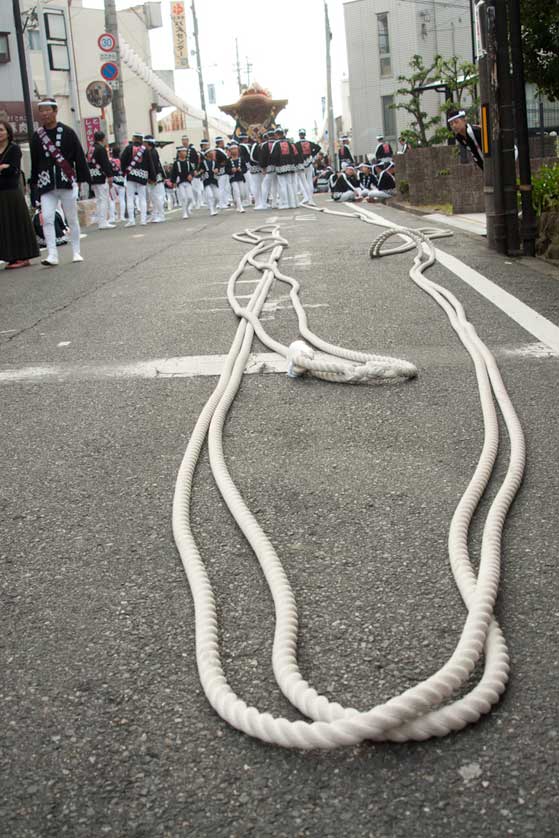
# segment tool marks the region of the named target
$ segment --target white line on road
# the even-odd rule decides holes
[[[440,263],[500,309],[525,330],[552,349],[554,353],[559,351],[559,327],[530,307],[457,258],[437,248],[435,254]],[[401,228],[401,226],[376,213],[367,211],[370,218],[375,219],[379,226]]]
[[[154,359],[146,361],[121,364],[117,362],[103,363],[48,364],[15,368],[0,368],[0,384],[25,381],[48,381],[53,382],[94,379],[118,379],[135,378],[148,379],[171,378],[186,378],[202,376],[220,376],[228,355],[205,355]],[[287,371],[287,360],[276,353],[259,353],[250,355],[245,370],[246,374],[282,373]]]
[[[438,260],[453,273],[472,287],[479,293],[499,308],[524,329],[549,347],[555,352],[559,352],[559,327],[554,324],[536,311],[455,257],[436,248],[436,255]]]

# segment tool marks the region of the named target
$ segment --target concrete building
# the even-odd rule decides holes
[[[53,0],[47,3],[36,0],[22,0],[22,16],[25,23],[25,46],[27,55],[32,99],[36,101],[40,96],[53,95],[59,104],[60,120],[74,127],[85,141],[85,121],[94,117],[104,117],[103,126],[110,141],[114,139],[112,109],[110,105],[103,112],[88,101],[86,91],[88,84],[101,80],[100,69],[103,61],[97,39],[105,30],[103,9],[85,7],[81,0]],[[185,102],[174,93],[173,71],[161,71],[161,77],[151,70],[149,29],[152,25],[143,5],[120,10],[118,14],[121,54],[121,80],[123,84],[128,133],[135,131],[150,132],[159,139],[167,139],[174,142],[186,131],[195,143],[202,137],[202,115],[198,107]],[[11,3],[0,3],[0,110],[14,125],[21,126],[18,136],[25,134],[25,121],[14,23]],[[182,112],[171,127],[186,125],[184,129],[164,131],[157,118],[160,108],[169,105]],[[218,120],[212,117],[210,121],[210,136],[232,130],[233,124],[225,119]],[[47,42],[50,55],[42,48]],[[170,45],[170,63],[174,59]]]
[[[344,6],[345,26],[348,60],[353,149],[356,154],[363,155],[374,152],[378,133],[395,144],[400,131],[410,125],[409,115],[389,107],[397,101],[395,93],[399,86],[398,75],[409,75],[409,62],[414,54],[420,54],[428,67],[437,53],[447,58],[455,55],[465,61],[472,61],[472,49],[469,6],[467,0],[348,0]],[[423,95],[424,110],[431,116],[437,114],[442,98],[441,94],[430,92]]]

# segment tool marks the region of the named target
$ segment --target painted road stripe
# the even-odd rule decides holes
[[[555,353],[559,353],[559,327],[554,324],[536,311],[455,257],[436,248],[436,258],[453,273],[498,307],[520,326],[550,348]]]
[[[453,273],[500,309],[525,330],[550,348],[555,353],[559,352],[559,327],[554,324],[536,311],[457,258],[437,248],[435,248],[436,258]],[[401,228],[401,226],[371,211],[365,210],[365,214],[381,227]]]
[[[55,382],[90,379],[112,379],[135,378],[147,379],[184,378],[203,376],[220,376],[228,355],[210,355],[208,356],[190,356],[154,359],[146,361],[123,364],[118,362],[106,363],[49,364],[16,368],[0,368],[0,384],[27,381],[32,382],[41,380]],[[276,353],[259,353],[250,355],[245,370],[245,374],[285,373],[287,369],[287,360]]]

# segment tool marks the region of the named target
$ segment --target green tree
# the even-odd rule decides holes
[[[521,22],[524,60],[526,81],[535,83],[540,92],[544,94],[553,101],[559,100],[559,5],[556,0],[521,0]]]
[[[423,62],[423,58],[419,55],[414,55],[408,64],[412,72],[408,76],[398,76],[398,81],[401,86],[396,91],[396,95],[402,99],[392,106],[395,110],[402,110],[408,113],[412,118],[411,127],[402,133],[410,144],[426,146],[432,144],[432,138],[428,138],[427,133],[435,126],[440,126],[441,122],[440,116],[431,117],[423,110],[422,103],[423,92],[416,92],[416,88],[426,85],[438,80],[437,67],[441,57],[437,56],[431,65],[426,67]]]

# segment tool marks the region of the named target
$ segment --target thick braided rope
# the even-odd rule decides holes
[[[340,707],[317,694],[301,677],[296,663],[297,613],[291,589],[277,556],[232,483],[222,458],[221,435],[229,406],[239,386],[252,340],[252,322],[243,317],[217,388],[199,418],[179,472],[173,512],[173,529],[194,596],[197,628],[197,661],[204,690],[215,709],[233,725],[261,739],[292,747],[330,747],[358,742],[365,738],[399,740],[441,735],[476,720],[497,700],[507,680],[508,660],[502,635],[492,617],[499,572],[500,535],[486,531],[479,576],[477,582],[467,555],[467,527],[483,490],[480,483],[489,479],[498,443],[495,411],[482,400],[486,427],[486,442],[480,464],[454,516],[449,542],[452,566],[460,591],[470,611],[461,641],[450,661],[436,675],[393,700],[366,713]],[[271,589],[276,609],[276,628],[273,657],[274,671],[284,693],[306,714],[319,721],[293,723],[250,708],[232,692],[225,679],[219,656],[214,596],[190,528],[189,508],[194,472],[210,421],[210,455],[219,488],[257,555]],[[432,711],[432,706],[445,699],[467,679],[485,644],[486,668],[480,683],[464,698],[447,707]],[[271,260],[246,310],[256,317],[263,305],[275,273]],[[504,484],[493,506],[500,500],[493,522],[501,525],[521,475],[516,469],[506,490]],[[433,255],[417,254],[413,270],[423,271],[433,260]],[[480,359],[474,359],[479,380],[487,379]],[[498,388],[498,370],[488,362],[494,388]],[[416,246],[425,245],[416,238]],[[264,250],[258,244],[253,250]]]

